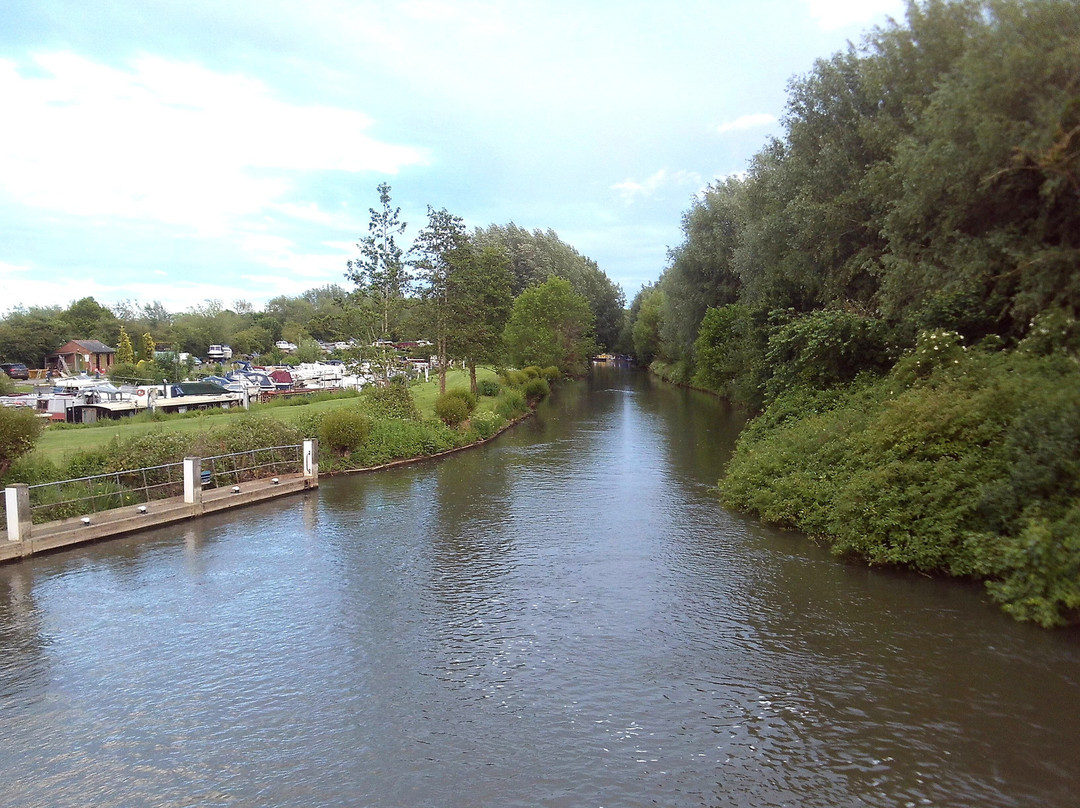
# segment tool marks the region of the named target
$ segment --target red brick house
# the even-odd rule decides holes
[[[115,364],[115,349],[107,346],[96,340],[71,340],[56,351],[47,355],[45,359],[46,369],[74,374],[82,372],[92,373],[98,371],[104,374]]]

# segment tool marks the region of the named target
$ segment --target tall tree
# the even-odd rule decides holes
[[[519,366],[535,365],[556,367],[564,373],[576,375],[586,372],[591,356],[597,351],[593,333],[593,315],[586,299],[574,291],[569,281],[558,277],[552,277],[540,285],[527,289],[516,299],[504,333],[504,339],[511,361]]]
[[[400,208],[391,207],[391,187],[386,183],[381,183],[377,186],[381,208],[370,208],[369,232],[356,243],[362,257],[349,261],[346,277],[354,283],[360,295],[370,297],[376,301],[381,317],[382,337],[389,337],[391,332],[392,315],[398,308],[408,286],[409,280],[403,258],[403,252],[396,239],[404,234],[407,225],[400,220]]]
[[[449,213],[446,209],[435,210],[428,205],[428,225],[419,232],[412,250],[412,263],[416,270],[420,294],[426,304],[431,317],[438,360],[439,385],[440,393],[446,392],[447,344],[451,312],[450,305],[450,286],[451,278],[467,259],[471,250],[462,219]]]
[[[448,289],[449,308],[448,331],[448,350],[465,358],[470,371],[470,388],[477,393],[476,368],[479,363],[498,364],[502,358],[503,346],[502,337],[513,303],[512,291],[513,275],[509,258],[504,250],[496,245],[469,251],[467,258],[449,278]]]

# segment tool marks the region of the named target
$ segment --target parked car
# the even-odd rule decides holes
[[[29,380],[29,371],[26,365],[22,363],[1,363],[0,367],[6,375],[13,379],[24,380]]]

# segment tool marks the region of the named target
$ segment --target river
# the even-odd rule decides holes
[[[323,479],[319,491],[165,529],[0,567],[0,805],[22,808],[180,806],[1036,806],[1074,806],[1080,798],[1080,635],[1015,624],[989,604],[980,587],[842,564],[798,534],[777,531],[721,508],[712,490],[742,423],[740,416],[706,395],[664,386],[641,373],[600,367],[589,381],[564,386],[533,418],[481,448],[387,472]]]

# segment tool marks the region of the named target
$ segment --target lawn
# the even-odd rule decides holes
[[[34,449],[34,455],[58,462],[64,462],[75,453],[93,448],[118,436],[126,437],[155,432],[193,432],[217,427],[242,414],[243,410],[227,410],[213,409],[185,415],[172,416],[164,420],[151,420],[146,415],[71,428],[46,428]],[[350,406],[356,401],[351,397],[289,406],[253,405],[251,411],[290,422],[295,421],[304,413],[319,412]],[[425,417],[434,417],[434,403],[439,394],[437,376],[433,375],[430,381],[414,383],[410,388],[415,402]],[[469,384],[468,371],[454,370],[447,373],[447,389],[467,388]],[[493,409],[495,399],[482,397],[477,411]],[[477,379],[496,378],[494,370],[478,368]]]

